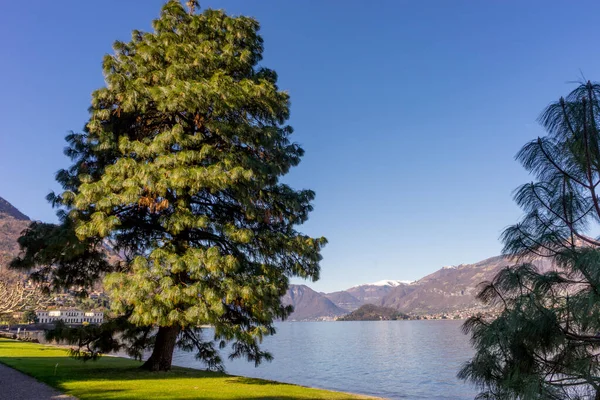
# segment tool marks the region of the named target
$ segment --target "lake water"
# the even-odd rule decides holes
[[[260,378],[327,389],[350,392],[395,399],[473,399],[476,393],[474,389],[456,378],[456,374],[460,367],[473,353],[467,337],[459,330],[463,321],[447,320],[422,321],[333,322],[285,322],[277,324],[277,334],[264,340],[263,348],[271,352],[275,359],[255,368],[254,364],[240,360],[226,361],[226,371],[231,374]],[[193,367],[201,367],[192,354],[179,351],[174,356],[174,365]]]

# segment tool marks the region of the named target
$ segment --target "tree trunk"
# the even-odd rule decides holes
[[[172,360],[173,354],[177,339],[177,337],[180,331],[178,327],[159,327],[153,351],[151,355],[141,368],[151,371],[167,371],[171,369]]]

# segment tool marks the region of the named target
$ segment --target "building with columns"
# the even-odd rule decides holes
[[[58,320],[62,320],[65,324],[81,324],[85,323],[94,324],[102,324],[104,315],[103,312],[95,311],[83,311],[75,309],[59,309],[53,310],[36,311],[36,315],[39,323],[52,323]]]

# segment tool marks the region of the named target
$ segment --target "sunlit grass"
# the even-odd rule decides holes
[[[89,399],[242,399],[364,399],[368,397],[302,387],[288,384],[177,367],[168,372],[152,373],[140,370],[140,363],[133,360],[115,357],[103,357],[98,361],[81,362],[68,357],[66,350],[55,347],[4,339],[0,339],[0,362],[21,371],[66,393],[82,400]]]

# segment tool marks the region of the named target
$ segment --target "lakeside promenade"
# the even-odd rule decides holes
[[[0,400],[76,400],[76,398],[71,396],[66,395],[47,385],[27,375],[5,365],[0,362]]]

